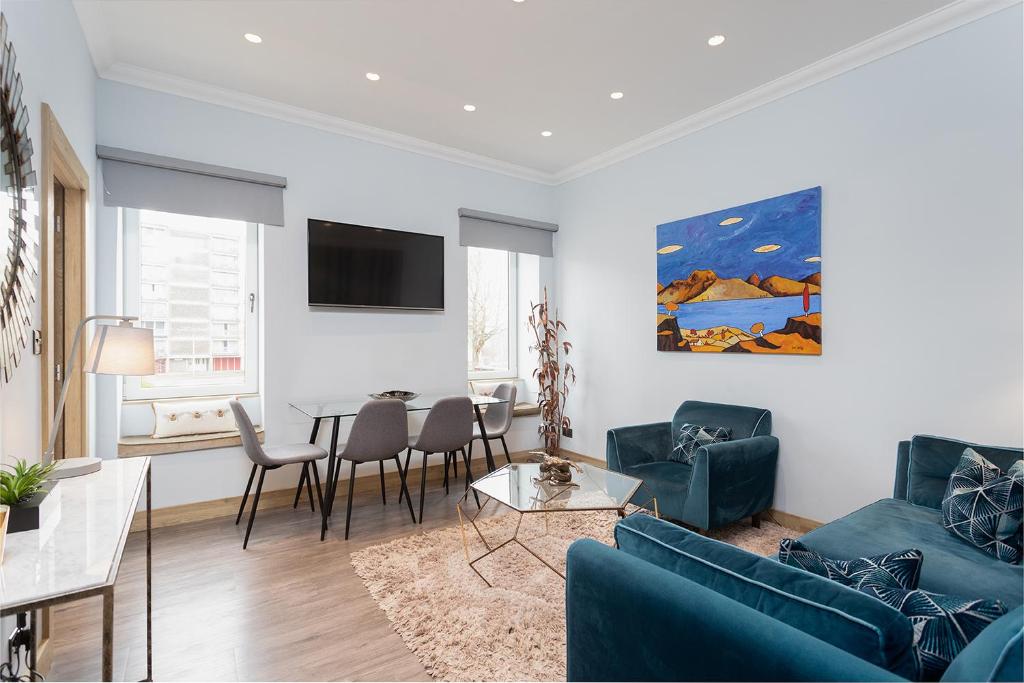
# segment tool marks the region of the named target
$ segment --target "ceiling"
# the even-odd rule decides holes
[[[393,141],[426,141],[422,149],[482,163],[493,159],[497,169],[553,180],[639,138],[706,111],[815,63],[911,22],[921,24],[965,0],[535,0],[339,0],[335,1],[133,0],[76,0],[75,4],[100,76],[152,85],[173,84],[172,90],[256,105],[266,100],[367,135],[394,133]],[[708,46],[708,38],[717,33],[727,37],[721,47]],[[260,35],[263,43],[253,45],[242,37],[246,32]],[[367,80],[366,72],[379,73],[380,81]],[[613,90],[625,93],[619,100],[609,98]],[[477,106],[472,114],[463,110],[465,103]]]

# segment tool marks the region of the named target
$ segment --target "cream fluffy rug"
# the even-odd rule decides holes
[[[489,588],[466,562],[458,526],[405,537],[351,554],[352,565],[401,637],[435,679],[451,681],[524,681],[565,679],[564,581],[519,546],[511,543],[475,566],[495,587]],[[616,513],[550,513],[546,534],[542,514],[525,514],[519,536],[529,547],[564,573],[566,548],[577,538],[592,537],[611,546]],[[781,538],[800,536],[798,532],[764,521],[760,530],[743,523],[720,529],[711,535],[762,555],[775,554]],[[511,536],[519,515],[507,514],[477,522],[492,547]],[[472,558],[486,550],[467,523],[466,535]]]

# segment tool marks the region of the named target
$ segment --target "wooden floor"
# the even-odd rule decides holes
[[[447,498],[438,481],[428,485],[424,524],[413,526],[406,505],[397,505],[397,490],[389,490],[388,506],[382,506],[379,494],[356,493],[350,541],[344,541],[344,492],[340,492],[332,526],[324,543],[319,542],[319,517],[306,507],[269,510],[258,514],[247,551],[241,549],[245,523],[236,527],[230,517],[153,530],[153,590],[154,676],[156,680],[430,680],[429,675],[400,639],[352,569],[348,555],[356,549],[423,530],[453,525],[458,522],[454,505],[462,488],[461,478]],[[129,539],[115,593],[114,680],[136,681],[145,677],[145,533],[132,533]],[[98,680],[100,676],[101,603],[97,597],[57,608],[53,620],[53,665],[47,680]]]

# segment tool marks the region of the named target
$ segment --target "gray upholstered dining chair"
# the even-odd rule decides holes
[[[498,385],[492,393],[493,398],[507,399],[504,403],[491,404],[487,406],[483,416],[483,420],[487,441],[499,439],[503,447],[507,462],[511,464],[510,455],[505,437],[512,423],[513,413],[517,395],[517,390],[514,382],[505,382]],[[469,445],[468,458],[471,462],[473,451],[473,441],[484,439],[478,425],[474,423],[472,440]]]
[[[456,452],[460,452],[466,467],[467,485],[472,479],[468,457],[465,448],[472,439],[474,415],[472,399],[467,396],[442,398],[435,403],[429,411],[419,435],[409,440],[405,466],[405,475],[407,477],[412,450],[423,451],[419,508],[419,523],[422,523],[426,488],[427,458],[431,453],[445,453],[446,481],[447,488],[447,470],[449,463],[455,459]]]
[[[357,465],[376,461],[380,464],[382,495],[384,490],[384,478],[383,461],[393,459],[397,466],[401,484],[401,492],[406,498],[413,524],[416,520],[406,484],[406,474],[403,470],[399,458],[401,451],[407,448],[409,440],[407,411],[403,402],[397,399],[372,400],[362,406],[355,418],[347,441],[338,453],[339,459],[352,462],[348,484],[348,494],[345,527],[345,540],[349,538],[349,533],[356,469]],[[337,479],[342,465],[340,460],[335,470],[334,488],[337,489]]]
[[[307,491],[310,469],[315,480],[318,502],[323,509],[323,499],[316,461],[326,457],[328,452],[314,444],[304,443],[275,446],[264,448],[259,442],[256,432],[248,415],[242,405],[236,400],[229,401],[239,431],[244,451],[253,464],[237,516],[235,524],[239,524],[247,501],[257,469],[261,469],[242,548],[246,550],[255,517],[266,472],[290,464],[302,464],[303,477],[307,480]],[[312,493],[309,500],[312,506]]]

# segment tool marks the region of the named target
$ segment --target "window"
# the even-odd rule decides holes
[[[241,221],[209,218],[145,210],[123,209],[125,272],[125,313],[139,316],[141,326],[153,329],[156,374],[150,377],[125,377],[125,399],[144,399],[251,393],[258,392],[258,365],[257,254],[258,225]]]
[[[469,375],[471,379],[516,377],[517,332],[516,281],[517,254],[505,251],[468,247],[468,349]]]

